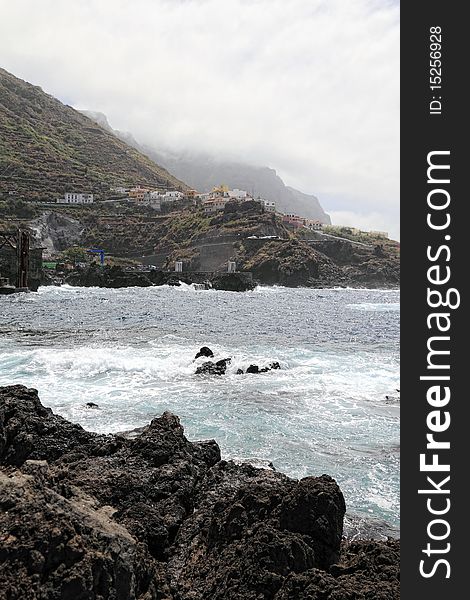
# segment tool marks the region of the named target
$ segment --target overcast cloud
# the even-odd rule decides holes
[[[0,54],[4,68],[35,84],[72,106],[104,112],[114,128],[132,132],[139,141],[159,147],[203,152],[275,168],[287,183],[307,193],[315,193],[336,222],[389,230],[395,236],[399,235],[399,2],[382,0],[87,0],[81,2],[58,0],[0,0]]]

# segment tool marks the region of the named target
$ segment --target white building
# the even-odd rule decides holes
[[[90,204],[94,202],[93,194],[83,193],[65,193],[64,198],[58,198],[56,203],[73,204]]]
[[[259,200],[264,208],[266,212],[275,212],[276,210],[276,206],[275,202],[263,199],[260,198]]]
[[[314,231],[320,230],[323,228],[323,224],[318,220],[308,219],[304,219],[304,223],[303,221],[304,227]]]
[[[162,196],[160,192],[156,191],[151,191],[145,193],[141,204],[149,206],[155,210],[160,211],[161,209],[161,200]]]
[[[183,199],[185,195],[184,193],[179,191],[173,190],[169,191],[167,191],[163,193],[160,197],[161,201],[164,202],[171,202]]]
[[[248,194],[246,191],[235,188],[236,189],[230,190],[227,185],[215,186],[208,195],[209,199],[215,199],[221,197],[233,200],[243,201],[249,198]],[[203,193],[200,197],[205,195]]]
[[[247,192],[243,190],[236,189],[230,190],[228,190],[227,194],[230,199],[240,200],[244,200],[247,199]]]

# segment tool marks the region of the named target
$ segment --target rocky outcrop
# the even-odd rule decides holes
[[[351,243],[345,240],[330,240],[322,242],[316,242],[315,248],[324,255],[331,259],[341,270],[343,278],[347,285],[352,285],[368,287],[398,287],[400,283],[400,258],[397,244],[389,240],[384,244],[374,244],[368,245]]]
[[[77,490],[68,498],[56,491],[49,481],[50,474],[46,461],[27,461],[22,471],[0,471],[0,493],[2,546],[0,550],[0,579],[2,583],[0,598],[17,599],[43,599],[114,598],[121,600],[136,598],[171,598],[162,570],[149,554],[147,548],[130,535],[126,529],[112,518],[113,508],[99,505],[95,498]]]
[[[318,242],[313,243],[303,240],[293,238],[286,240],[253,240],[247,239],[243,241],[237,261],[244,269],[253,273],[253,277],[261,284],[274,285],[282,285],[290,287],[334,287],[338,286],[365,287],[398,287],[400,278],[400,262],[398,250],[390,243],[391,248],[385,249],[376,245],[355,244],[345,240]]]
[[[241,262],[246,270],[253,272],[253,277],[261,283],[271,285],[277,284],[292,287],[307,286],[331,276],[340,281],[342,276],[341,271],[330,259],[310,247],[307,243],[294,239],[287,240],[274,240],[261,244],[252,243],[250,240],[246,240],[243,245]]]
[[[212,358],[214,355],[213,351],[208,347],[206,346],[202,346],[196,354],[194,360],[196,360],[201,357],[210,358]]]
[[[214,441],[188,442],[178,418],[167,412],[141,429],[126,434],[106,435],[91,433],[53,413],[41,404],[36,391],[20,386],[0,388],[0,581],[0,597],[12,600],[34,599],[199,600],[295,599],[398,598],[398,542],[357,542],[341,545],[345,507],[341,491],[330,476],[310,477],[297,481],[276,472],[220,460],[220,449]]]
[[[167,272],[155,270],[147,272],[131,271],[118,266],[101,266],[93,264],[84,269],[78,269],[68,274],[65,278],[65,283],[75,286],[116,288],[129,287],[148,287],[154,285],[162,285],[179,286],[184,283],[189,285],[195,283],[218,290],[243,292],[254,289],[257,285],[253,281],[250,273],[217,273],[211,274],[207,273],[176,273],[172,271]]]
[[[330,572],[323,572],[316,569],[311,569],[301,573],[295,573],[285,580],[280,590],[275,596],[275,600],[310,600],[314,599],[339,600],[392,600],[400,598],[399,585],[399,567],[400,553],[399,542],[395,540],[390,540],[386,542],[364,541],[343,544],[340,562],[330,568]]]
[[[196,368],[195,375],[222,375],[226,374],[228,365],[232,362],[232,358],[228,357],[217,361],[206,361]],[[246,374],[259,374],[268,372],[271,370],[279,370],[281,367],[279,361],[274,361],[263,367],[260,367],[255,364],[250,364],[246,370]],[[196,353],[194,360],[202,357],[207,358],[213,358],[214,354],[210,348],[204,346]],[[245,373],[244,369],[238,368],[235,374],[240,375]]]
[[[213,275],[210,280],[213,289],[220,290],[241,292],[253,290],[256,286],[256,284],[253,280],[251,273],[237,272],[239,273],[220,273]]]
[[[212,468],[201,488],[199,509],[181,528],[175,542],[175,551],[171,557],[168,566],[171,585],[182,598],[240,599],[261,597],[274,598],[287,577],[303,572],[311,568],[327,569],[338,560],[342,528],[342,515],[344,511],[344,501],[334,481],[330,477],[310,478],[297,482],[270,470],[259,470],[247,465],[238,466],[222,462]]]
[[[223,375],[226,373],[227,365],[232,360],[229,358],[227,359],[222,359],[216,362],[210,361],[205,362],[200,366],[196,368],[195,375]]]
[[[119,288],[135,286],[140,287],[148,287],[154,285],[146,274],[135,271],[129,271],[117,266],[100,266],[92,264],[85,269],[77,269],[65,277],[65,283],[75,286],[92,287]]]
[[[267,366],[261,367],[255,364],[250,364],[246,371],[247,374],[256,374],[263,373],[267,372],[271,370],[277,370],[281,368],[279,362],[276,361],[271,363]],[[240,370],[241,374],[244,372]]]

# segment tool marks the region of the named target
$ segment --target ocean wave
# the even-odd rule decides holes
[[[3,337],[0,349],[0,384],[20,383],[39,390],[44,403],[72,421],[100,433],[121,431],[141,426],[168,409],[179,416],[189,439],[217,439],[224,457],[257,461],[260,466],[272,462],[276,469],[297,477],[329,473],[337,479],[352,510],[397,523],[399,452],[385,451],[399,443],[399,405],[389,404],[384,397],[399,389],[398,317],[396,292],[276,288],[259,288],[244,294],[216,291],[205,294],[188,286],[114,289],[65,287],[40,289],[40,293],[23,295],[31,299],[18,304],[8,302],[0,304],[0,326]],[[205,359],[193,360],[197,350],[204,345],[213,348],[215,360],[232,357],[226,376],[196,376],[195,369]],[[236,375],[238,367],[244,370],[251,364],[262,366],[278,360],[282,368],[262,374]],[[384,305],[388,308],[375,316],[370,305]],[[86,409],[86,402],[99,404],[99,410]],[[369,303],[369,311],[349,307]]]
[[[375,312],[381,312],[394,311],[398,312],[400,309],[400,303],[372,303],[362,303],[348,304],[346,307],[355,310],[359,310]]]

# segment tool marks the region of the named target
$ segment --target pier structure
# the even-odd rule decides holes
[[[31,234],[30,230],[23,228],[11,229],[13,230],[0,231],[0,272],[4,282],[8,279],[9,283],[9,288],[14,287],[15,291],[23,291],[36,290],[40,282],[42,270],[42,248],[31,248]]]

